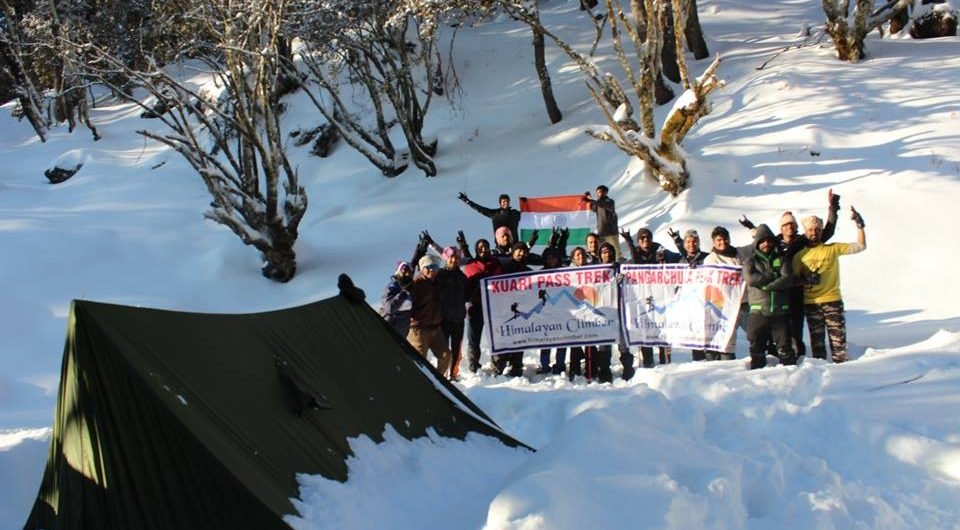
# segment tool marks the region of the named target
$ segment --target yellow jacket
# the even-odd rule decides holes
[[[793,258],[793,268],[794,274],[801,278],[811,273],[819,274],[819,281],[816,285],[804,285],[804,304],[820,304],[839,301],[842,299],[840,287],[840,271],[838,258],[842,255],[854,254],[862,251],[865,247],[857,243],[830,243],[805,248],[799,251]]]

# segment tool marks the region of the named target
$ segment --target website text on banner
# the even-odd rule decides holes
[[[481,287],[483,295],[484,325],[493,354],[529,349],[559,346],[596,345],[618,342],[619,324],[617,287],[614,268],[609,265],[592,266],[527,272],[483,278]]]
[[[553,228],[565,228],[569,230],[568,246],[572,247],[585,244],[587,235],[596,229],[597,224],[595,211],[591,211],[589,202],[584,201],[584,195],[563,195],[565,196],[525,197],[520,199],[521,218],[519,224],[519,241],[529,241],[533,231],[538,231],[538,242],[543,246],[549,241]]]
[[[632,346],[660,346],[665,345],[695,349],[724,350],[732,333],[736,331],[736,323],[744,288],[740,266],[706,265],[690,268],[686,265],[622,265],[621,323],[627,343]]]

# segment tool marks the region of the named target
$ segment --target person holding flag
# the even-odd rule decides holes
[[[610,243],[614,248],[616,252],[616,259],[620,259],[621,255],[619,241],[619,233],[618,218],[615,207],[615,201],[608,194],[608,187],[604,185],[600,185],[595,188],[597,199],[592,199],[589,191],[584,193],[582,201],[588,203],[592,212],[596,212],[596,231],[603,242]]]
[[[498,199],[499,203],[499,208],[490,208],[482,206],[470,200],[465,193],[459,192],[458,198],[472,208],[483,215],[491,219],[495,235],[502,226],[508,228],[513,236],[517,238],[518,231],[518,227],[521,217],[521,212],[515,209],[510,206],[510,196],[506,194],[501,194]]]

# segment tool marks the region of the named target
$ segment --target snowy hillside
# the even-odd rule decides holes
[[[310,201],[297,244],[298,275],[286,285],[262,279],[258,254],[223,227],[201,218],[209,199],[203,183],[176,154],[133,133],[141,127],[159,127],[130,106],[106,100],[92,113],[104,138],[94,143],[85,131],[54,130],[45,144],[33,137],[29,126],[0,111],[0,285],[0,530],[20,529],[36,494],[46,455],[69,305],[76,298],[170,309],[238,313],[292,306],[335,295],[337,275],[347,271],[375,306],[397,259],[409,259],[421,229],[448,245],[461,228],[470,240],[490,236],[490,222],[455,199],[460,191],[491,207],[501,192],[513,197],[580,193],[607,184],[624,228],[651,227],[658,242],[667,243],[666,229],[729,227],[735,246],[749,241],[737,217],[774,224],[785,209],[801,216],[826,214],[828,188],[840,194],[843,207],[835,241],[854,241],[856,233],[847,208],[853,204],[866,218],[867,251],[841,259],[851,361],[841,366],[808,359],[800,366],[746,371],[746,337],[738,337],[738,361],[692,364],[688,352],[675,352],[673,364],[639,371],[632,380],[603,385],[534,374],[536,352],[528,352],[526,378],[471,374],[458,384],[501,428],[539,451],[511,450],[489,439],[407,441],[390,433],[382,446],[358,438],[347,484],[303,476],[302,517],[289,519],[295,529],[605,528],[724,529],[960,528],[960,362],[960,284],[943,271],[959,254],[945,230],[960,193],[960,37],[923,41],[870,35],[866,61],[855,65],[837,61],[828,40],[774,54],[801,41],[801,27],[823,25],[819,1],[700,0],[700,17],[711,52],[723,58],[718,76],[728,83],[712,95],[714,109],[685,139],[692,177],[691,188],[675,199],[659,191],[622,152],[587,136],[584,129],[604,123],[574,65],[555,47],[548,45],[549,66],[564,120],[549,126],[533,66],[530,29],[504,18],[459,33],[455,53],[463,99],[435,101],[425,131],[439,138],[438,177],[426,178],[412,169],[389,180],[345,144],[324,160],[309,156],[307,147],[290,149]],[[594,30],[575,0],[543,1],[543,19],[581,49],[589,49]],[[300,94],[288,98],[284,127],[316,126],[318,115]],[[42,173],[58,159],[85,162],[77,175],[62,184],[50,185]],[[599,62],[613,68],[612,49],[600,46]],[[698,74],[709,61],[689,65]]]

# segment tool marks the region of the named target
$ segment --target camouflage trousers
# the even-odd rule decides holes
[[[810,349],[814,358],[826,359],[826,352],[825,339],[829,337],[832,360],[836,363],[844,362],[847,358],[846,326],[843,301],[818,304],[805,304],[805,311],[810,337]]]

